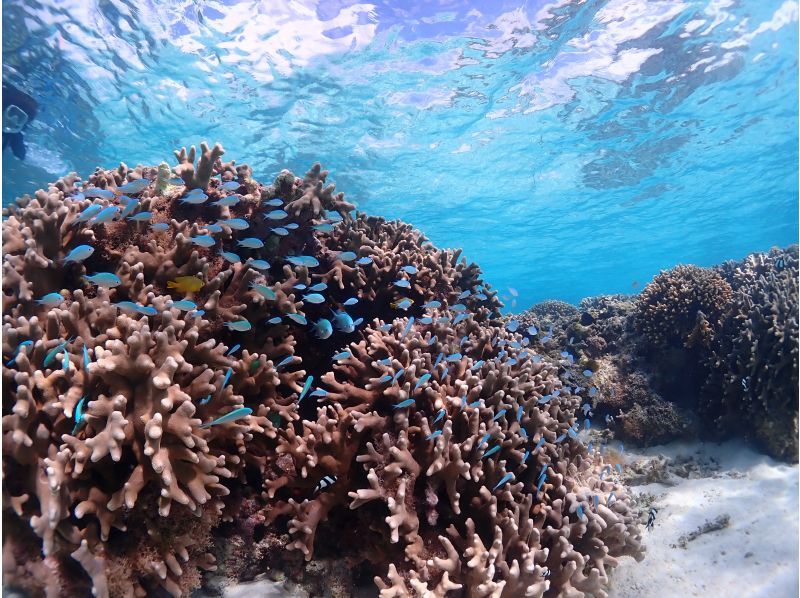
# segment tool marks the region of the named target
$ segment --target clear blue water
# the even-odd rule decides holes
[[[634,292],[659,270],[680,263],[707,265],[798,240],[797,2],[776,0],[484,2],[469,1],[355,3],[344,1],[32,1],[3,2],[3,77],[37,98],[42,111],[25,133],[28,155],[23,163],[4,151],[3,203],[71,170],[86,176],[98,165],[173,162],[172,149],[206,140],[223,142],[227,158],[251,164],[257,177],[268,181],[285,166],[300,174],[316,159],[331,171],[331,177],[363,211],[412,222],[440,246],[463,247],[468,258],[479,263],[493,286],[518,289],[517,310],[549,297],[572,301],[599,293]]]

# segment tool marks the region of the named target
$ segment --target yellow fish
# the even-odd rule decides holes
[[[174,280],[167,282],[167,287],[175,289],[182,293],[195,292],[199,290],[204,286],[204,282],[196,276],[183,276],[182,277],[178,277]]]

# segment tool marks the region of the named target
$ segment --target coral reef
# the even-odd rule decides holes
[[[529,341],[502,328],[496,295],[457,251],[438,250],[408,225],[356,214],[317,164],[301,179],[284,170],[269,187],[254,181],[250,167],[221,162],[222,147],[203,145],[195,168],[196,150],[176,152],[180,184],[161,166],[96,170],[83,185],[74,173],[3,210],[3,455],[4,581],[35,595],[143,596],[161,592],[186,596],[223,558],[227,575],[251,575],[260,554],[297,575],[320,576],[305,561],[332,543],[318,532],[349,539],[347,557],[388,596],[428,591],[437,596],[456,590],[476,595],[604,594],[608,571],[620,555],[643,556],[635,511],[618,477],[606,476],[603,457],[583,446],[577,432],[577,416],[587,390],[564,382],[572,369],[523,347]],[[257,548],[237,566],[211,540],[225,530]]]

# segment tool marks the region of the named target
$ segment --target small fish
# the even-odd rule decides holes
[[[516,418],[517,422],[520,422],[522,418],[524,411],[524,407],[523,405],[519,405],[516,414]]]
[[[327,284],[322,282],[309,287],[308,286],[308,290],[312,291],[319,292],[323,291],[327,289]]]
[[[89,198],[99,198],[107,200],[111,200],[114,199],[115,195],[112,191],[106,189],[102,189],[94,187],[84,189],[84,195]]]
[[[426,437],[426,440],[430,440],[434,439],[442,434],[442,430],[441,429],[435,431]]]
[[[295,322],[302,325],[306,325],[307,324],[307,320],[306,319],[302,314],[298,313],[290,313],[286,315]]]
[[[591,409],[591,405],[590,407],[589,403],[585,403],[584,405],[583,403],[582,409],[585,416]]]
[[[316,267],[319,266],[319,261],[315,257],[311,256],[292,256],[286,258],[288,262],[296,266]]]
[[[480,360],[476,362],[475,363],[470,369],[470,371],[474,371],[480,368],[485,362],[484,360]]]
[[[220,251],[220,255],[227,261],[231,263],[237,263],[241,262],[241,259],[236,253],[224,251]]]
[[[534,452],[542,447],[545,441],[544,437],[541,437],[539,441],[537,443],[533,451]]]
[[[523,437],[523,438],[527,440],[528,438],[528,434],[526,429],[524,428],[520,428],[520,433]]]
[[[276,369],[288,364],[293,361],[294,357],[293,355],[289,355],[280,362],[277,364]]]
[[[571,426],[567,431],[568,435],[572,438],[577,440],[578,436],[574,429]]]
[[[454,353],[456,354],[449,355],[446,360],[449,362],[455,362],[459,361],[463,358],[462,357],[461,353]]]
[[[183,180],[179,177],[173,177],[168,180],[169,185],[182,185],[184,184]]]
[[[204,203],[209,198],[205,193],[199,192],[201,193],[195,193],[189,194],[185,196],[179,200],[181,203],[193,205],[199,205]]]
[[[488,299],[487,295],[486,295],[482,293],[478,293],[474,295],[474,299],[475,298],[479,300],[484,301]]]
[[[459,300],[464,299],[470,296],[471,294],[471,290],[465,290],[458,295],[457,299]]]
[[[435,309],[441,307],[441,302],[435,300],[425,303],[422,307],[425,309]]]
[[[514,477],[512,473],[511,474],[510,472],[505,474],[501,480],[496,484],[492,491],[494,492],[496,490],[500,487],[507,483],[509,481]]]
[[[325,298],[321,294],[315,293],[303,295],[303,300],[313,304],[319,304],[324,302]]]
[[[468,318],[469,314],[465,313],[461,313],[456,316],[453,321],[453,325],[455,325]]]
[[[54,292],[46,295],[36,301],[37,304],[44,305],[51,308],[59,305],[65,301],[64,297],[59,293]]]
[[[315,488],[314,491],[315,494],[333,485],[337,480],[337,476],[333,475],[334,476],[326,475],[320,481]]]
[[[70,196],[69,199],[75,201],[82,201],[86,199],[86,197],[84,193],[80,192],[76,192],[76,193]]]
[[[307,287],[308,286],[302,283],[294,284],[292,288],[300,290],[305,290]]]
[[[222,226],[215,224],[208,224],[204,226],[205,230],[211,233],[215,234],[223,232],[223,230]]]
[[[264,244],[261,240],[253,237],[248,237],[237,242],[237,246],[254,249],[258,249],[263,248]]]
[[[436,359],[434,365],[434,369],[440,363],[445,356],[444,352],[440,352]]]
[[[356,260],[357,256],[354,252],[350,251],[339,252],[338,259],[345,262]]]
[[[275,210],[266,214],[266,218],[270,220],[280,220],[285,218],[289,215],[286,211],[282,210]]]
[[[555,443],[559,443],[563,441],[566,438],[567,434],[565,433],[561,435],[555,440]]]
[[[411,317],[410,317],[403,331],[400,336],[400,340],[403,340],[409,331],[413,323],[415,318],[413,316]]]
[[[224,389],[227,384],[229,381],[232,374],[232,368],[229,367],[226,373],[221,386],[220,390]]]
[[[306,380],[304,384],[303,388],[298,400],[298,404],[301,402],[310,388],[314,378],[313,375],[309,375]]]
[[[419,323],[427,325],[432,323],[433,319],[429,316],[425,316],[418,319]]]
[[[139,222],[143,222],[148,221],[152,218],[152,212],[147,211],[143,211],[136,214],[132,216],[128,217],[128,220]]]
[[[470,404],[469,405],[470,408],[476,408],[480,406],[480,399],[479,399]]]
[[[241,186],[239,182],[235,181],[228,181],[224,183],[219,187],[227,191],[235,191]]]
[[[278,227],[274,228],[270,228],[270,231],[279,236],[288,236],[289,234],[289,230],[284,227]]]
[[[313,330],[319,339],[326,339],[331,336],[333,332],[333,328],[331,322],[326,319],[322,318],[317,321],[313,327]]]
[[[380,325],[378,329],[383,332],[387,332],[392,329],[392,324],[390,323]]]
[[[249,258],[246,263],[251,267],[260,270],[269,270],[271,266],[270,263],[265,260]]]
[[[427,344],[430,346],[437,342],[438,340],[438,339],[437,335],[433,335],[429,340]]]
[[[390,304],[391,309],[399,309],[406,310],[413,305],[414,301],[408,298],[404,298]]]
[[[582,374],[587,377],[591,377],[593,373],[591,370],[587,369],[583,371]]]
[[[396,409],[405,408],[410,406],[414,404],[415,403],[415,399],[411,398],[409,398],[394,405],[393,408]]]
[[[270,288],[262,284],[251,283],[250,288],[257,292],[261,296],[268,300],[275,300],[277,297],[276,293]]]
[[[623,443],[620,443],[619,451],[621,455],[624,451],[624,447]]]
[[[86,222],[102,210],[104,206],[97,204],[92,204],[83,210],[76,218],[75,223]]]
[[[443,419],[446,414],[446,410],[443,408],[441,409],[440,409],[433,423],[434,425],[440,421],[442,419]]]
[[[539,481],[537,487],[537,492],[541,491],[546,479],[546,472],[544,475],[539,478]]]
[[[491,432],[487,432],[481,439],[478,444],[477,447],[479,447],[483,444],[490,438],[491,434]]]
[[[150,182],[148,179],[136,179],[138,180],[131,181],[121,186],[117,187],[117,191],[123,193],[128,194],[137,194],[142,192],[149,186]]]
[[[579,504],[577,507],[577,510],[576,510],[578,518],[582,520],[584,516],[582,505]]]
[[[450,311],[455,312],[463,312],[467,309],[465,305],[460,303],[454,305],[450,307]]]
[[[120,213],[120,209],[116,206],[108,206],[95,215],[90,221],[89,224],[93,226],[99,224],[103,224],[109,222],[118,217]]]
[[[283,200],[279,198],[275,198],[264,202],[264,205],[268,206],[273,207],[281,206],[283,204]]]
[[[62,366],[64,371],[68,371],[70,362],[70,358],[69,353],[68,351],[64,350],[62,361]]]
[[[593,442],[590,441],[587,447],[587,451],[590,453],[592,453],[593,449]]]
[[[195,276],[182,276],[167,282],[167,288],[172,288],[179,292],[183,293],[196,292],[200,290],[205,284],[201,279]]]
[[[69,252],[62,262],[65,264],[71,262],[79,263],[89,258],[94,252],[94,248],[88,245],[79,245]]]
[[[90,359],[87,346],[84,343],[83,347],[84,369],[88,369],[90,363]]]
[[[131,215],[132,213],[140,204],[140,200],[124,196],[122,196],[118,199],[124,204],[124,208],[120,214],[120,219],[124,219]]]
[[[368,256],[364,256],[366,257],[359,258],[356,262],[356,264],[361,265],[368,265],[372,263],[373,259]]]
[[[201,425],[200,428],[205,428],[237,420],[252,414],[252,408],[241,407],[210,422]]]
[[[346,300],[343,304],[345,306],[350,306],[354,305],[358,303],[358,299],[354,297]]]
[[[427,373],[420,377],[412,391],[412,393],[417,390],[420,386],[424,385],[431,377],[431,373]]]
[[[348,351],[342,351],[342,352],[335,354],[332,359],[338,361],[346,359],[350,357],[351,357],[351,353]]]
[[[597,393],[597,388],[595,387],[591,387],[589,390],[589,395],[590,397],[594,397]]]
[[[43,365],[44,367],[48,367],[50,364],[55,359],[56,355],[64,349],[68,343],[68,341],[64,341],[49,351],[44,360]]]
[[[180,300],[176,301],[173,301],[172,306],[174,308],[183,311],[191,311],[197,309],[197,305],[193,302],[189,300]]]
[[[481,458],[482,459],[486,458],[496,453],[501,450],[501,445],[496,445],[483,454]]]
[[[377,383],[382,384],[391,380],[392,380],[392,375],[390,374],[386,374],[379,379]]]
[[[352,333],[355,329],[355,324],[349,314],[343,311],[335,312],[331,309],[333,324],[337,330],[347,333]]]
[[[502,409],[493,417],[492,421],[496,421],[505,414],[507,410],[506,409]]]
[[[121,279],[114,274],[109,272],[102,272],[87,276],[83,276],[84,279],[98,286],[106,288],[114,288],[122,283]]]
[[[249,228],[249,223],[245,219],[237,218],[232,219],[218,220],[216,224],[222,226],[226,226],[234,230],[240,231],[245,230]]]
[[[381,365],[385,365],[387,366],[391,364],[392,359],[389,357],[386,358],[378,361],[378,363]]]
[[[201,399],[200,404],[200,405],[204,405],[210,402],[212,398],[212,394],[208,394],[205,398]]]
[[[597,510],[599,505],[599,499],[598,495],[594,495],[593,499],[594,503],[594,507],[596,511]]]
[[[322,222],[324,223],[317,224],[312,226],[313,229],[318,231],[327,233],[331,232],[335,229],[332,224],[328,222]]]
[[[276,316],[267,320],[267,323],[272,324],[277,324],[281,322],[281,318],[280,316]]]
[[[400,279],[392,283],[396,286],[402,288],[410,288],[410,282],[406,279]]]
[[[328,395],[328,393],[326,390],[317,388],[308,395],[310,396],[323,397]]]
[[[230,195],[222,198],[217,201],[212,202],[211,206],[212,205],[220,207],[228,206],[228,207],[237,205],[240,201],[240,197],[235,195]]]
[[[75,424],[72,433],[73,437],[75,435],[83,424],[84,417],[83,406],[87,396],[83,396],[79,401],[76,406],[74,420],[75,418]]]
[[[190,235],[189,240],[194,244],[206,248],[214,246],[215,242],[214,238],[209,235],[200,235],[192,238]]]
[[[396,372],[392,378],[392,383],[394,383],[398,381],[405,371],[405,370],[406,369],[402,368]]]
[[[251,330],[252,326],[248,320],[244,319],[233,322],[225,322],[224,325],[229,329],[234,331],[245,332]]]
[[[157,232],[164,232],[168,230],[169,230],[170,226],[168,223],[161,222],[153,224],[150,228],[154,231]]]
[[[418,273],[418,269],[415,266],[411,265],[406,265],[400,268],[402,270],[408,274],[413,275]]]

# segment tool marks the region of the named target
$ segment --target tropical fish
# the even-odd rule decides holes
[[[314,491],[315,494],[333,485],[337,480],[337,476],[325,475],[320,481],[315,488]]]
[[[542,447],[545,441],[544,437],[541,437],[539,441],[537,443],[535,447],[533,452],[537,452],[535,451]]]
[[[528,434],[526,429],[521,427],[520,429],[520,433],[525,440],[529,439],[528,438]]]
[[[298,400],[298,404],[301,402],[310,388],[314,378],[313,375],[309,375],[306,380],[304,384],[303,388]]]
[[[270,288],[263,284],[251,283],[250,288],[256,291],[260,295],[268,300],[275,300],[277,296],[275,292]]]
[[[138,179],[129,182],[121,186],[117,187],[117,191],[123,193],[137,194],[142,192],[149,186],[150,182],[148,179]]]
[[[390,323],[380,325],[378,329],[383,332],[387,332],[392,329],[392,324]]]
[[[183,311],[191,311],[197,309],[197,305],[193,302],[189,300],[180,300],[176,301],[173,301],[172,306],[174,308]]]
[[[136,310],[140,313],[145,314],[143,315],[153,316],[157,315],[158,311],[154,308],[150,306],[145,306],[136,304]]]
[[[65,348],[69,341],[64,341],[49,351],[44,360],[43,365],[44,367],[48,367],[52,362],[55,358],[57,354]]]
[[[89,198],[99,198],[107,200],[111,200],[114,199],[115,195],[112,191],[106,189],[102,189],[94,187],[84,189],[84,195]]]
[[[239,182],[235,181],[228,181],[224,183],[219,187],[227,191],[235,191],[241,186]]]
[[[246,263],[251,267],[260,270],[266,270],[270,269],[271,265],[265,260],[249,258]]]
[[[441,302],[435,300],[425,303],[422,307],[425,309],[433,309],[441,307]]]
[[[577,432],[576,434],[575,430],[571,427],[567,429],[567,432],[570,437],[574,439],[577,439],[578,437]]]
[[[71,434],[74,436],[85,422],[84,421],[84,417],[83,406],[87,396],[83,396],[79,401],[76,406],[74,420],[75,418],[75,424]]]
[[[264,205],[272,207],[276,207],[282,205],[284,201],[279,198],[273,198],[275,199],[268,200],[264,202]]]
[[[591,387],[589,390],[589,396],[591,397],[595,396],[597,392],[597,388],[595,387]]]
[[[201,192],[196,194],[188,194],[179,200],[182,203],[193,205],[199,205],[204,203],[208,198],[206,194]]]
[[[351,353],[348,351],[342,351],[342,352],[335,354],[332,359],[337,361],[345,359],[351,357]]]
[[[94,252],[94,248],[88,245],[79,245],[70,251],[64,259],[63,262],[65,264],[71,262],[79,263],[89,258]]]
[[[436,438],[442,434],[442,430],[437,430],[427,436],[425,440],[431,440]]]
[[[229,381],[232,374],[232,368],[229,367],[226,373],[221,386],[220,390],[224,389],[227,384]]]
[[[327,396],[328,392],[326,390],[317,388],[309,394],[309,396],[322,397]]]
[[[491,432],[487,432],[481,439],[477,446],[478,447],[479,447],[489,439],[491,435]]]
[[[367,265],[372,263],[373,259],[368,256],[364,256],[366,257],[359,258],[356,262],[356,264],[361,265]]]
[[[529,326],[527,329],[528,334],[532,335],[537,335],[538,333],[538,331],[534,325]]]
[[[514,477],[512,473],[511,474],[510,472],[505,474],[501,480],[496,484],[492,491],[494,492],[496,490],[500,487],[507,483],[509,481]]]
[[[237,420],[252,414],[252,408],[241,407],[208,423],[201,424],[200,428],[208,428],[212,426],[221,424]]]
[[[70,359],[69,352],[65,350],[64,351],[62,361],[62,366],[64,371],[68,371],[69,367]]]
[[[434,369],[439,364],[444,357],[445,356],[444,352],[440,352],[436,359],[434,365]]]
[[[59,305],[65,301],[64,297],[60,293],[52,292],[35,301],[37,304],[44,305],[51,308]]]
[[[335,229],[334,228],[332,224],[327,222],[322,222],[324,223],[314,225],[311,227],[315,230],[322,232],[327,232],[325,233],[331,232]]]
[[[356,304],[358,301],[358,299],[354,297],[346,300],[343,304],[343,305],[347,306],[351,306]]]
[[[511,320],[505,326],[508,331],[513,333],[517,331],[519,324],[520,323],[516,320]]]
[[[411,265],[406,265],[402,267],[401,266],[401,270],[411,275],[417,274],[418,270],[415,266]]]
[[[288,317],[297,323],[302,325],[306,325],[307,324],[307,320],[306,319],[302,314],[298,313],[291,313],[287,314],[287,318]]]
[[[194,244],[202,247],[207,248],[214,246],[215,242],[214,238],[209,235],[201,235],[194,237],[189,237],[189,240]]]
[[[230,330],[243,332],[251,330],[252,326],[248,320],[245,319],[232,322],[225,322],[224,325]]]
[[[141,222],[149,221],[152,217],[152,212],[147,211],[143,211],[138,213],[135,215],[128,217],[128,220],[134,221]]]
[[[475,362],[471,368],[470,367],[470,371],[474,371],[480,368],[485,362],[484,360],[480,360],[476,362]]]
[[[322,318],[317,321],[313,327],[313,330],[318,338],[322,339],[326,339],[330,337],[333,332],[333,328],[330,321],[326,319]]]
[[[240,231],[245,230],[249,228],[249,223],[245,219],[237,218],[232,219],[218,220],[216,224],[222,226],[226,226],[234,230]]]
[[[315,257],[311,256],[291,256],[286,258],[290,263],[296,266],[316,267],[319,266],[319,261]]]
[[[69,197],[70,200],[77,201],[82,201],[86,199],[86,198],[85,194],[81,192],[77,192]]]
[[[161,222],[151,225],[151,229],[156,232],[163,232],[167,231],[170,227],[170,225],[166,223],[162,222]]]
[[[453,321],[453,325],[455,325],[468,318],[470,314],[464,313],[460,313],[455,317]]]
[[[290,231],[283,227],[277,227],[275,228],[270,228],[271,232],[272,232],[279,236],[288,236]]]
[[[583,410],[585,416],[591,409],[591,405],[590,407],[589,403],[586,403],[582,405],[581,409]]]
[[[517,410],[516,417],[517,422],[520,422],[522,418],[524,411],[524,406],[520,405]]]
[[[406,279],[400,279],[392,283],[396,286],[402,288],[410,288],[410,282]]]
[[[307,285],[306,285],[302,283],[294,284],[292,288],[300,290],[303,290],[307,288]]]
[[[426,316],[421,318],[420,319],[419,317],[418,322],[422,324],[431,324],[433,320],[430,316]]]
[[[238,204],[240,200],[240,197],[235,195],[230,195],[222,198],[217,201],[211,203],[211,205],[222,207],[225,206],[234,206]]]
[[[258,249],[263,248],[264,244],[261,240],[253,237],[248,237],[237,242],[238,246],[254,249]]]
[[[409,407],[415,403],[415,399],[411,398],[409,398],[394,405],[393,408],[396,409]]]
[[[496,453],[501,450],[501,445],[496,445],[483,454],[481,458],[482,459],[486,458]]]
[[[470,404],[469,403],[469,407],[474,408],[476,408],[480,406],[481,400],[479,399]]]
[[[593,373],[591,370],[587,369],[582,372],[584,376],[589,377],[591,377]]]
[[[487,300],[488,298],[485,294],[481,293],[476,293],[473,297],[482,301]]]
[[[286,357],[283,360],[277,364],[276,369],[288,364],[293,361],[294,357],[294,355],[290,355]]]
[[[275,210],[266,214],[266,218],[272,220],[280,220],[285,218],[289,215],[286,211],[282,210]]]
[[[622,469],[621,464],[617,463],[615,467],[618,473],[620,474],[622,473]]]
[[[403,331],[400,336],[400,341],[401,339],[402,341],[409,331],[414,321],[414,317],[412,316],[411,316],[408,321]]]
[[[220,251],[220,255],[227,261],[231,263],[237,263],[241,262],[241,258],[235,253],[226,251]]]
[[[201,398],[200,405],[204,405],[210,402],[213,395],[209,394],[207,396],[202,399]]]
[[[524,452],[523,458],[520,464],[521,465],[525,463],[530,454],[530,450],[526,449],[525,454]],[[526,436],[527,438],[527,433]]]
[[[539,481],[537,487],[537,492],[541,491],[546,479],[546,473],[541,476],[540,475]]]
[[[463,358],[462,357],[461,353],[457,353],[450,355],[447,357],[447,361],[450,362],[455,362],[459,361]]]
[[[567,434],[565,433],[561,435],[555,440],[555,443],[559,443],[563,441],[566,438]]]
[[[392,378],[392,382],[394,383],[398,381],[405,371],[405,370],[406,369],[402,368],[396,372]]]
[[[355,260],[357,256],[354,252],[350,251],[343,251],[345,252],[340,252],[338,256],[338,259],[345,262]]]
[[[276,316],[267,320],[267,323],[272,324],[277,324],[281,322],[281,318],[280,316]]]
[[[350,315],[343,311],[334,312],[332,309],[333,319],[333,325],[339,330],[346,333],[350,333],[354,331],[355,325]]]
[[[460,303],[454,305],[450,307],[450,311],[457,312],[462,312],[467,310],[465,309],[467,309],[465,305]]]
[[[124,196],[122,196],[118,199],[124,204],[124,208],[120,214],[120,219],[123,219],[129,216],[140,204],[139,200]]]
[[[92,204],[84,209],[76,218],[75,223],[85,222],[87,221],[102,210],[104,206],[97,204]]]
[[[364,319],[360,317],[354,321],[354,327],[358,327],[360,325],[364,322]]]
[[[416,391],[419,387],[423,385],[431,378],[431,373],[427,373],[420,377],[415,386],[412,392]]]
[[[506,409],[502,409],[493,417],[492,421],[496,421],[505,414],[507,410]]]
[[[223,230],[222,226],[215,224],[206,224],[204,227],[206,231],[215,234],[222,232],[223,232]]]
[[[465,290],[458,295],[457,299],[459,300],[464,299],[470,296],[471,294],[471,290]]]
[[[89,224],[93,226],[99,224],[103,224],[111,221],[117,217],[121,213],[119,207],[115,206],[108,206],[95,215],[90,221]]]
[[[168,180],[169,185],[182,185],[184,184],[183,180],[179,177],[173,177]]]
[[[393,379],[391,374],[386,374],[379,379],[377,383],[380,384],[387,382]]]
[[[309,294],[303,295],[303,300],[313,304],[318,304],[322,303],[326,300],[323,295],[316,293],[311,293]]]
[[[206,284],[199,278],[195,276],[182,276],[167,282],[167,288],[172,288],[181,293],[197,292]]]
[[[327,284],[323,282],[321,282],[309,287],[308,286],[308,290],[318,292],[323,291],[327,289]]]
[[[392,360],[390,357],[388,357],[378,361],[379,364],[382,365],[390,365]]]
[[[399,300],[389,304],[392,309],[399,309],[406,310],[413,305],[414,301],[408,298],[403,298]]]

